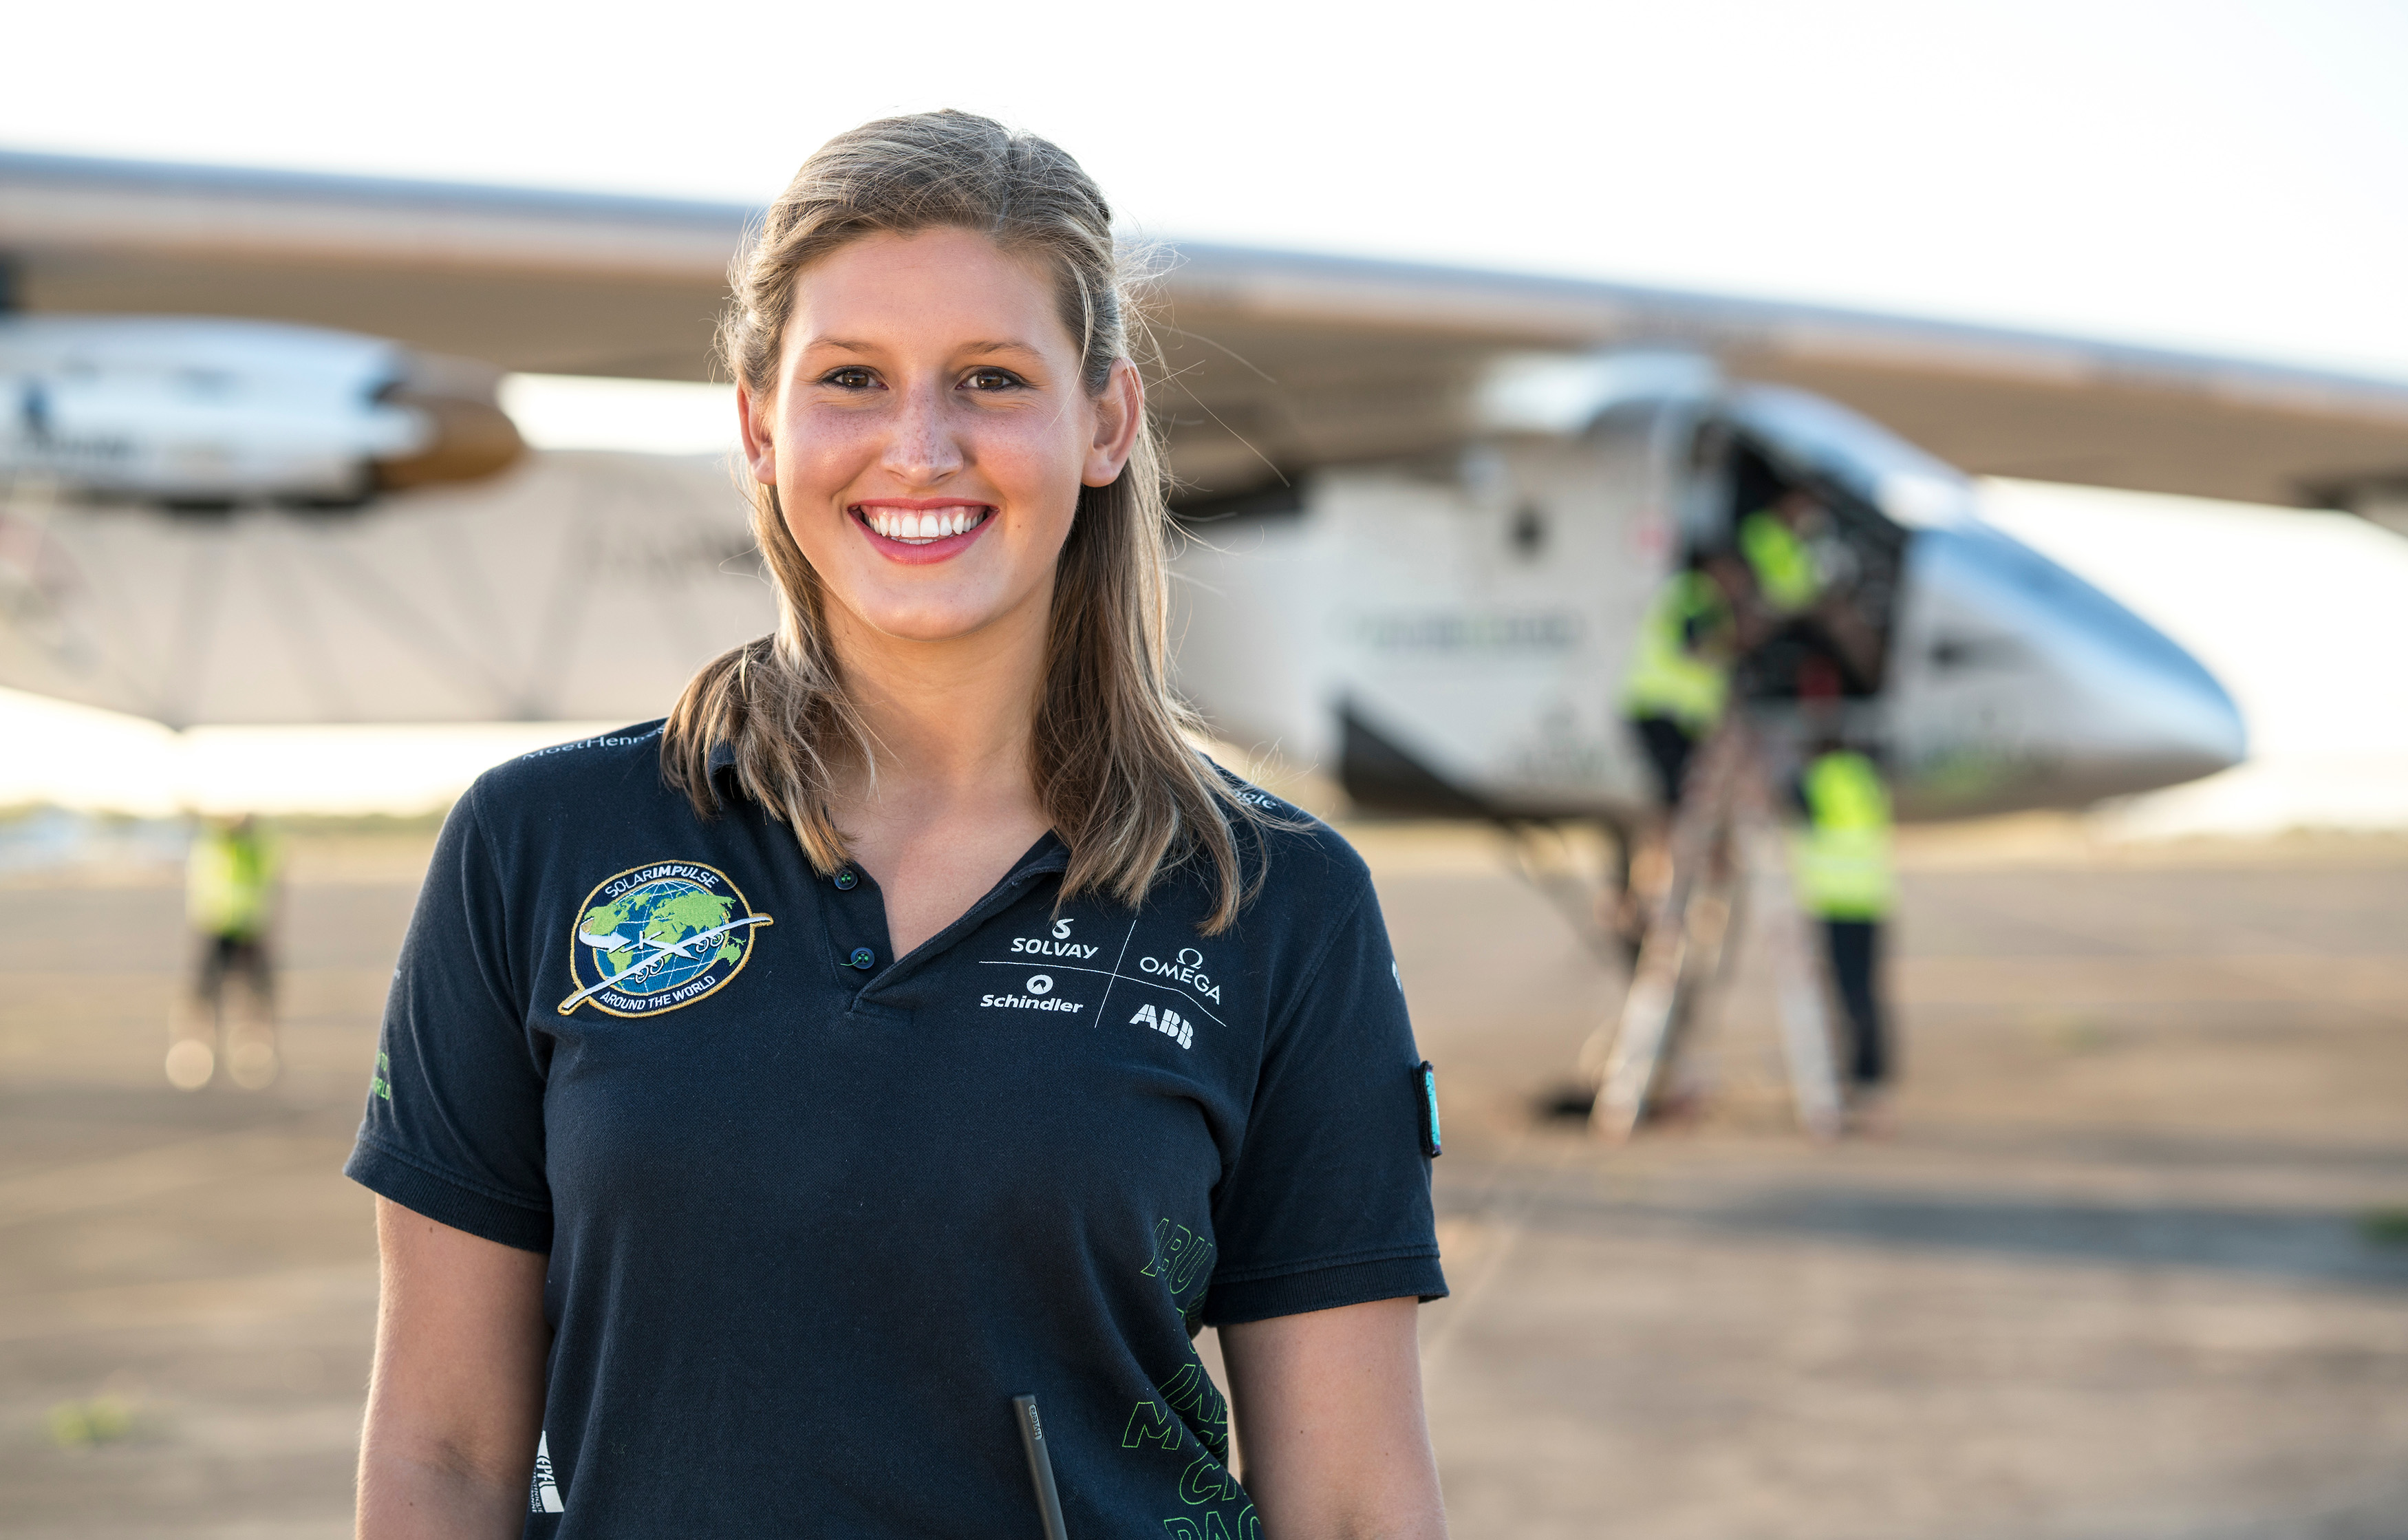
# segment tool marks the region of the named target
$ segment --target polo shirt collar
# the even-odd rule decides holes
[[[1050,828],[1020,859],[998,885],[998,892],[1040,873],[1067,871],[1070,856],[1066,843]],[[735,771],[737,754],[734,744],[724,740],[713,743],[706,757],[706,772],[715,793],[724,800],[732,800],[743,792]]]
[[[734,800],[741,789],[734,771],[737,756],[735,745],[726,740],[712,743],[706,759],[706,775],[715,795],[724,802]]]

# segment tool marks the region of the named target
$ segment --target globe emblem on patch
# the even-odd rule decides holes
[[[716,869],[695,862],[664,861],[630,869],[598,884],[580,907],[573,928],[572,963],[577,987],[557,1008],[565,1016],[586,1003],[613,1015],[638,1016],[692,1004],[725,985],[749,959],[757,929],[774,923],[770,915],[754,912],[731,880]]]

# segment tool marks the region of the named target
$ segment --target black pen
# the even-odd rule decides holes
[[[1068,1540],[1055,1481],[1034,1396],[1023,1393],[1011,1399],[1026,1456],[1046,1540]]]

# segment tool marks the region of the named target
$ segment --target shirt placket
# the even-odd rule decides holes
[[[828,895],[822,906],[831,959],[838,986],[850,996],[855,996],[894,959],[881,894],[876,883],[857,866],[849,863],[823,880]]]
[[[887,984],[900,982],[884,917],[882,896],[872,877],[850,863],[827,880],[830,900],[825,905],[831,957],[843,986],[853,998],[855,1014],[883,1015],[878,998]],[[1050,838],[960,917],[911,956],[908,971],[912,976],[944,965],[943,958],[955,943],[995,914],[1018,900],[1029,886],[1067,869],[1068,853]]]

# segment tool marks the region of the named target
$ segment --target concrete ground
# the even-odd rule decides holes
[[[1881,1537],[2408,1537],[2408,846],[2358,842],[2102,853],[2051,828],[1923,840],[1912,850],[1892,971],[1906,1074],[1890,1137],[1814,1149],[1787,1131],[1764,980],[1742,965],[1688,1060],[1711,1093],[1701,1116],[1611,1151],[1534,1111],[1614,992],[1616,980],[1478,831],[1365,828],[1426,1053],[1441,1066],[1450,1149],[1437,1169],[1453,1299],[1423,1312],[1432,1418],[1456,1536]],[[165,1014],[183,963],[174,874],[154,869],[76,870],[0,883],[0,1522],[7,1536],[332,1537],[344,1534],[376,1287],[366,1198],[338,1175],[371,1059],[374,1025],[425,843],[410,837],[299,842],[286,981],[288,1074],[272,1091],[175,1093],[159,1075]]]

